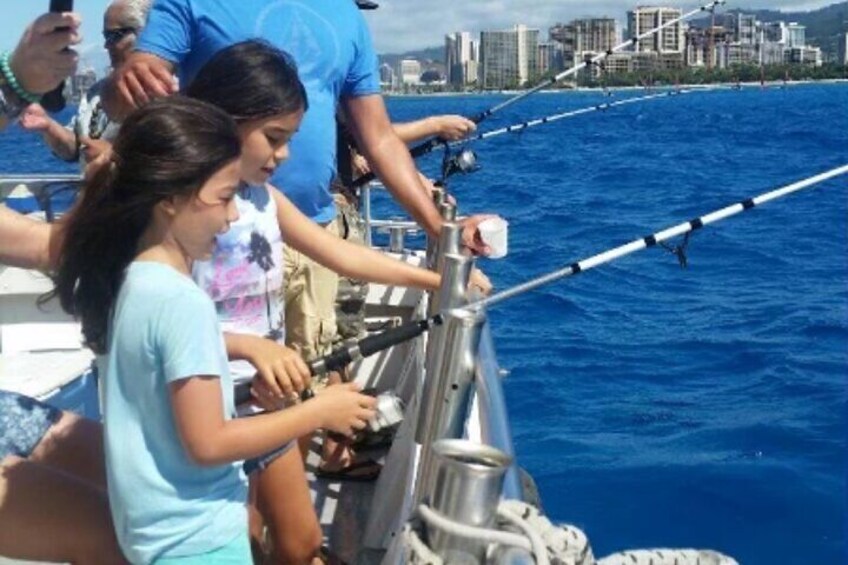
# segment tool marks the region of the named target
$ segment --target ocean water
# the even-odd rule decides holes
[[[497,306],[490,311],[500,363],[512,371],[505,384],[519,462],[536,478],[547,514],[585,529],[597,556],[628,548],[666,546],[708,547],[727,552],[746,565],[846,563],[846,383],[848,379],[848,176],[697,231],[690,240],[686,270],[665,250],[652,248]],[[501,290],[649,233],[848,162],[848,85],[814,85],[777,89],[705,92],[625,106],[471,144],[482,167],[477,173],[452,178],[449,185],[463,212],[499,213],[510,221],[510,256],[479,263]],[[481,131],[610,100],[598,93],[538,94],[481,124]],[[394,119],[405,120],[436,113],[474,114],[504,99],[494,96],[393,98],[387,103]],[[420,160],[425,169],[436,175],[442,154]],[[643,94],[619,91],[612,100]]]
[[[700,230],[690,239],[686,270],[665,250],[652,248],[497,306],[490,313],[501,365],[512,371],[505,384],[519,462],[536,478],[549,517],[584,528],[597,556],[635,547],[701,547],[722,550],[747,565],[837,564],[846,562],[846,429],[848,417],[848,178],[843,177]],[[478,172],[449,181],[462,213],[496,212],[510,221],[510,254],[507,259],[479,261],[500,290],[668,226],[848,162],[848,85],[814,85],[707,92],[655,100],[590,114],[471,144],[482,167]],[[71,171],[73,167],[52,161],[37,137],[13,128],[0,138],[0,172]],[[599,93],[537,94],[484,122],[483,130],[611,100]],[[387,103],[394,120],[409,120],[437,113],[474,114],[506,98],[497,96],[390,98]],[[399,214],[385,195],[377,194],[374,207],[382,217]],[[426,173],[437,174],[440,153],[419,160]],[[612,101],[643,93],[618,91]]]

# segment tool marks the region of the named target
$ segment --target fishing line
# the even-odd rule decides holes
[[[725,4],[727,0],[712,0],[712,1],[678,17],[667,21],[660,25],[639,35],[621,43],[554,76],[541,82],[535,86],[520,93],[507,100],[492,107],[470,118],[474,122],[479,124],[494,114],[515,103],[541,90],[555,85],[563,79],[573,75],[590,65],[595,65],[605,60],[613,54],[631,46],[637,47],[640,41],[657,33],[668,27],[681,23],[700,13],[714,10],[719,6]],[[409,149],[410,154],[414,159],[429,153],[442,146],[447,145],[447,141],[437,136]],[[370,172],[355,179],[352,183],[352,188],[358,188],[376,179],[376,173]]]
[[[660,245],[676,237],[688,235],[710,224],[718,222],[761,205],[848,173],[848,164],[830,170],[725,207],[691,220],[662,230],[571,264],[566,267],[521,284],[460,308],[467,310],[482,310],[564,278],[582,273],[641,250]],[[421,335],[434,326],[441,325],[445,311],[426,319],[411,321],[401,326],[341,347],[328,355],[308,363],[313,375],[340,369],[352,362]],[[680,254],[675,252],[682,264],[680,256],[685,249],[687,241],[672,249],[681,249]]]
[[[616,107],[668,97],[703,92],[722,90],[727,90],[731,88],[724,86],[680,89],[669,90],[653,94],[628,98],[612,102],[608,102],[556,114],[519,123],[478,134],[462,140],[448,142],[447,146],[454,147],[510,133],[518,133],[530,128],[598,111],[605,111]]]
[[[476,123],[480,123],[495,113],[545,88],[551,87],[563,79],[573,75],[590,65],[595,65],[605,60],[615,53],[631,46],[637,47],[640,41],[657,33],[668,27],[681,23],[700,13],[713,10],[720,5],[725,4],[727,0],[714,0],[678,17],[665,22],[659,26],[621,43],[606,51],[586,60],[542,82],[534,87],[518,94],[511,98],[477,115],[472,119]]]

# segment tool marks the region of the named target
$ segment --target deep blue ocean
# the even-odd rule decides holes
[[[848,178],[842,177],[698,231],[688,243],[688,268],[681,269],[674,255],[652,248],[497,306],[490,311],[501,365],[512,371],[505,384],[519,462],[536,478],[548,515],[586,530],[597,556],[633,547],[701,547],[722,550],[747,565],[845,564],[848,405]],[[811,85],[707,92],[655,100],[591,114],[472,144],[482,169],[449,181],[462,213],[493,212],[510,221],[510,256],[479,263],[500,290],[647,234],[766,191],[848,163],[848,85]],[[601,93],[569,92],[535,95],[484,122],[483,130],[611,100]],[[437,113],[475,114],[506,98],[498,96],[390,98],[387,102],[392,118],[405,121]],[[0,172],[69,170],[50,161],[37,138],[15,130],[0,139]],[[421,159],[422,168],[433,175],[438,170],[441,154]],[[383,216],[396,214],[384,195],[376,196],[376,208]],[[619,90],[611,101],[642,94]]]

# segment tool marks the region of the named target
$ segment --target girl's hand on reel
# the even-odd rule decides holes
[[[355,432],[363,429],[368,425],[369,421],[375,417],[377,401],[374,397],[361,393],[358,385],[354,383],[347,383],[330,386],[316,394],[315,398],[307,402],[320,403],[320,413],[323,419],[322,428],[349,437],[353,436]]]

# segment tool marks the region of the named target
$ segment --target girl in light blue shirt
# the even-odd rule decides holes
[[[218,239],[239,216],[234,199],[240,184],[240,141],[235,124],[224,112],[208,104],[179,97],[151,103],[128,117],[121,129],[112,152],[83,192],[83,199],[69,219],[59,261],[55,291],[65,309],[81,319],[85,341],[98,355],[104,391],[104,431],[110,504],[119,544],[132,563],[251,563],[247,539],[246,482],[239,462],[260,456],[318,427],[349,434],[364,427],[373,414],[374,400],[355,391],[353,386],[337,387],[295,408],[251,418],[234,419],[233,391],[224,343],[213,302],[190,278],[192,262],[210,257]]]

